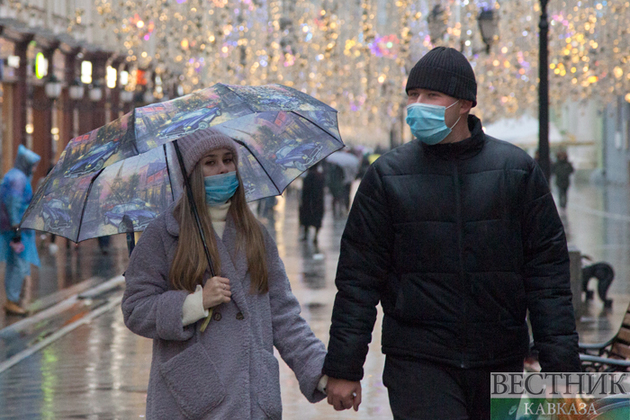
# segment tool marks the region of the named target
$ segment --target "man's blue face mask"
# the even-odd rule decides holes
[[[240,184],[235,170],[227,173],[205,177],[204,178],[206,197],[206,203],[212,206],[226,203],[234,194]]]
[[[410,126],[412,134],[421,141],[428,145],[434,145],[439,143],[450,134],[452,129],[459,121],[461,117],[450,128],[445,125],[445,111],[460,101],[458,100],[448,107],[418,103],[414,103],[407,106],[407,112],[406,123]]]

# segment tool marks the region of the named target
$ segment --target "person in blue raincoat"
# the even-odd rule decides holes
[[[4,306],[6,313],[14,315],[26,315],[26,312],[19,302],[23,284],[26,277],[30,275],[30,263],[39,267],[40,263],[35,242],[35,232],[31,230],[22,230],[18,228],[23,215],[27,208],[33,196],[33,190],[31,184],[33,170],[40,160],[40,156],[20,144],[14,167],[6,173],[0,185],[0,261],[6,261],[5,286],[7,301]]]

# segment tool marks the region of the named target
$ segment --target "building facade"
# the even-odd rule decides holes
[[[0,114],[1,139],[0,158],[3,174],[12,167],[18,146],[22,144],[38,153],[43,158],[33,177],[34,185],[56,162],[70,139],[99,127],[131,110],[135,100],[143,102],[144,87],[129,79],[141,72],[143,80],[151,79],[151,69],[137,69],[128,58],[122,46],[117,45],[113,34],[102,29],[94,2],[90,0],[21,0],[4,2],[0,6],[0,104],[3,110]]]

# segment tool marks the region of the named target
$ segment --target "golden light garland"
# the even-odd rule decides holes
[[[435,45],[448,45],[461,51],[471,60],[478,78],[478,107],[474,111],[487,122],[528,112],[536,115],[538,103],[538,24],[540,16],[539,0],[430,0],[418,2],[407,0],[382,1],[374,0],[347,1],[327,0],[300,2],[280,0],[95,0],[102,28],[115,34],[128,62],[136,67],[156,70],[165,78],[183,76],[180,81],[185,93],[219,82],[251,85],[281,83],[309,93],[339,110],[339,120],[348,132],[361,129],[381,134],[402,121],[405,99],[404,88],[408,71],[423,54]],[[551,107],[558,109],[567,99],[577,101],[596,98],[605,103],[630,92],[630,50],[626,41],[630,25],[630,2],[626,0],[551,0],[549,4],[549,70]],[[491,8],[498,17],[498,39],[487,54],[479,32],[477,19],[481,8]],[[446,25],[442,38],[431,40],[427,19],[435,5],[440,5]],[[68,16],[70,30],[75,29],[79,12]],[[9,6],[23,9],[19,1],[9,0]]]

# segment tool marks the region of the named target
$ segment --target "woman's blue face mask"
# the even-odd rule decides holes
[[[239,181],[235,171],[232,171],[222,174],[204,177],[205,190],[206,194],[206,203],[212,206],[226,203],[234,194],[239,185]]]
[[[414,103],[407,106],[407,112],[406,123],[410,126],[412,134],[421,141],[428,145],[434,145],[439,143],[450,134],[453,127],[458,123],[460,118],[449,128],[445,123],[445,114],[446,110],[455,105],[459,100],[448,107],[418,103]]]

